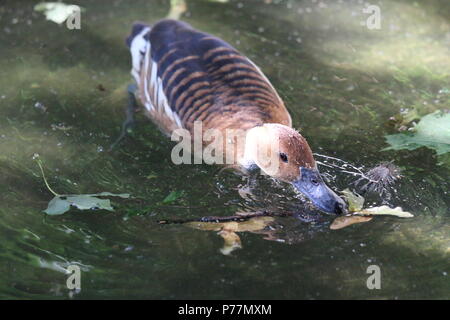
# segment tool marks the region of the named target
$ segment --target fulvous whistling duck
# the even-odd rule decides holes
[[[226,42],[209,34],[196,30],[186,23],[174,20],[163,20],[151,26],[140,23],[134,24],[131,35],[127,39],[127,44],[130,49],[132,58],[132,74],[137,84],[137,97],[144,107],[146,115],[166,134],[170,136],[175,129],[194,130],[194,121],[201,121],[203,133],[210,128],[224,132],[230,129],[237,130],[244,143],[236,143],[236,139],[224,139],[220,152],[227,155],[231,154],[236,165],[249,170],[256,167],[273,178],[293,184],[295,188],[309,198],[323,212],[340,214],[346,211],[345,202],[328,187],[321,178],[311,150],[305,138],[292,127],[291,117],[278,94],[267,78],[255,64]],[[268,158],[276,161],[263,161],[259,153],[261,149],[268,150]]]

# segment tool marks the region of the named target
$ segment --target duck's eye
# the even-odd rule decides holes
[[[281,152],[280,154],[279,154],[282,161],[286,163],[288,162],[288,158],[286,154]]]

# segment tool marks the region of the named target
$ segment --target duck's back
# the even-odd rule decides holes
[[[134,26],[132,35],[128,39],[133,59],[133,73],[138,83],[140,99],[153,120],[168,134],[178,126],[192,130],[194,121],[202,121],[203,129],[214,128],[220,129],[231,128],[247,129],[263,123],[280,123],[291,127],[291,119],[282,101],[269,81],[256,65],[223,40],[196,30],[185,23],[173,20],[163,20],[151,27],[139,23]]]

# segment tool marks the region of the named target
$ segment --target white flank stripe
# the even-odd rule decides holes
[[[137,83],[139,83],[139,76],[142,63],[142,56],[141,52],[145,51],[148,45],[148,40],[147,42],[144,38],[145,34],[149,32],[151,28],[144,28],[141,32],[134,37],[131,43],[130,48],[132,59],[132,74],[134,77]]]
[[[157,78],[158,88],[158,97],[157,101],[158,105],[158,109],[160,110],[163,108],[164,104],[164,102],[166,99],[165,95],[163,91],[162,85],[162,81],[160,77]]]
[[[151,112],[155,110],[160,113],[164,113],[168,117],[175,122],[178,127],[183,128],[180,118],[170,107],[166,96],[164,92],[161,78],[158,75],[158,67],[156,62],[151,59],[151,43],[143,37],[150,31],[150,28],[145,28],[137,35],[136,35],[131,44],[130,49],[132,57],[132,67],[131,74],[135,79],[137,84],[141,84],[141,75],[143,78],[143,88],[138,89],[143,90],[145,101],[144,105],[147,110]]]
[[[147,78],[148,80],[147,74],[148,76],[148,70],[150,58],[150,51],[151,50],[147,50],[145,55],[144,68],[143,73],[144,71],[144,92],[146,101],[151,102],[150,96],[148,90],[148,85]],[[150,112],[153,108],[153,106],[151,104],[151,108],[149,110]],[[149,43],[148,48],[149,49],[150,45]]]
[[[151,92],[153,97],[156,98],[156,93],[158,84],[157,81],[157,65],[153,60],[152,62],[152,66],[150,82],[151,88],[152,86]],[[155,100],[154,102],[156,102]]]

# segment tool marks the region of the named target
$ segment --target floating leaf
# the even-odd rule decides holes
[[[45,13],[46,19],[54,22],[60,24],[67,20],[67,18],[76,12],[80,12],[81,10],[80,6],[67,4],[60,2],[42,2],[35,5],[34,10]]]
[[[422,147],[426,147],[435,150],[438,155],[446,153],[450,151],[450,113],[444,114],[438,111],[436,111],[423,117],[418,124],[414,127],[415,131],[414,133],[405,133],[390,135],[386,135],[385,137],[390,146],[382,150],[400,150],[404,149],[409,150],[413,150]]]
[[[372,220],[372,216],[365,216],[352,215],[348,216],[343,216],[336,218],[330,226],[330,229],[334,230],[341,229],[353,224],[365,222]]]
[[[55,196],[49,203],[47,208],[44,212],[50,215],[59,215],[64,213],[70,209],[70,203],[65,200],[61,199],[59,196]]]
[[[114,211],[114,210],[109,199],[103,199],[97,197],[99,196],[111,196],[123,198],[129,198],[131,194],[124,193],[120,194],[116,194],[109,192],[104,192],[92,194],[68,195],[57,194],[49,185],[45,176],[42,161],[38,158],[39,154],[33,157],[36,161],[41,171],[44,182],[50,192],[55,196],[49,203],[47,209],[43,211],[50,215],[59,215],[68,211],[72,205],[80,210],[102,209],[110,211]]]
[[[114,210],[109,199],[101,199],[96,196],[111,196],[123,198],[128,198],[131,196],[128,194],[115,194],[108,192],[103,192],[95,194],[67,195],[58,195],[53,198],[49,203],[47,209],[43,211],[50,215],[59,215],[69,211],[71,206],[75,207],[80,210],[86,210],[101,209],[110,211],[114,211]]]
[[[355,212],[355,214],[364,215],[393,215],[398,217],[407,218],[414,217],[411,213],[404,211],[403,211],[401,207],[391,208],[387,206],[383,205],[384,206],[375,207],[364,209],[358,212]]]
[[[354,211],[358,211],[362,209],[365,200],[364,197],[352,192],[347,188],[348,189],[343,190],[342,193],[348,202],[349,206],[349,211],[353,212]]]
[[[414,217],[411,213],[403,211],[401,207],[391,208],[387,206],[371,207],[373,208],[362,209],[365,200],[365,198],[352,192],[348,188],[342,191],[349,204],[349,210],[351,213],[351,215],[342,216],[335,219],[330,226],[330,229],[334,230],[341,229],[353,224],[365,222],[372,220],[372,215],[393,215],[399,217],[405,218]]]
[[[74,196],[69,196],[66,201],[70,203],[73,206],[81,210],[100,209],[108,210],[109,211],[113,211],[111,204],[109,199],[102,199],[88,195],[78,195]]]

